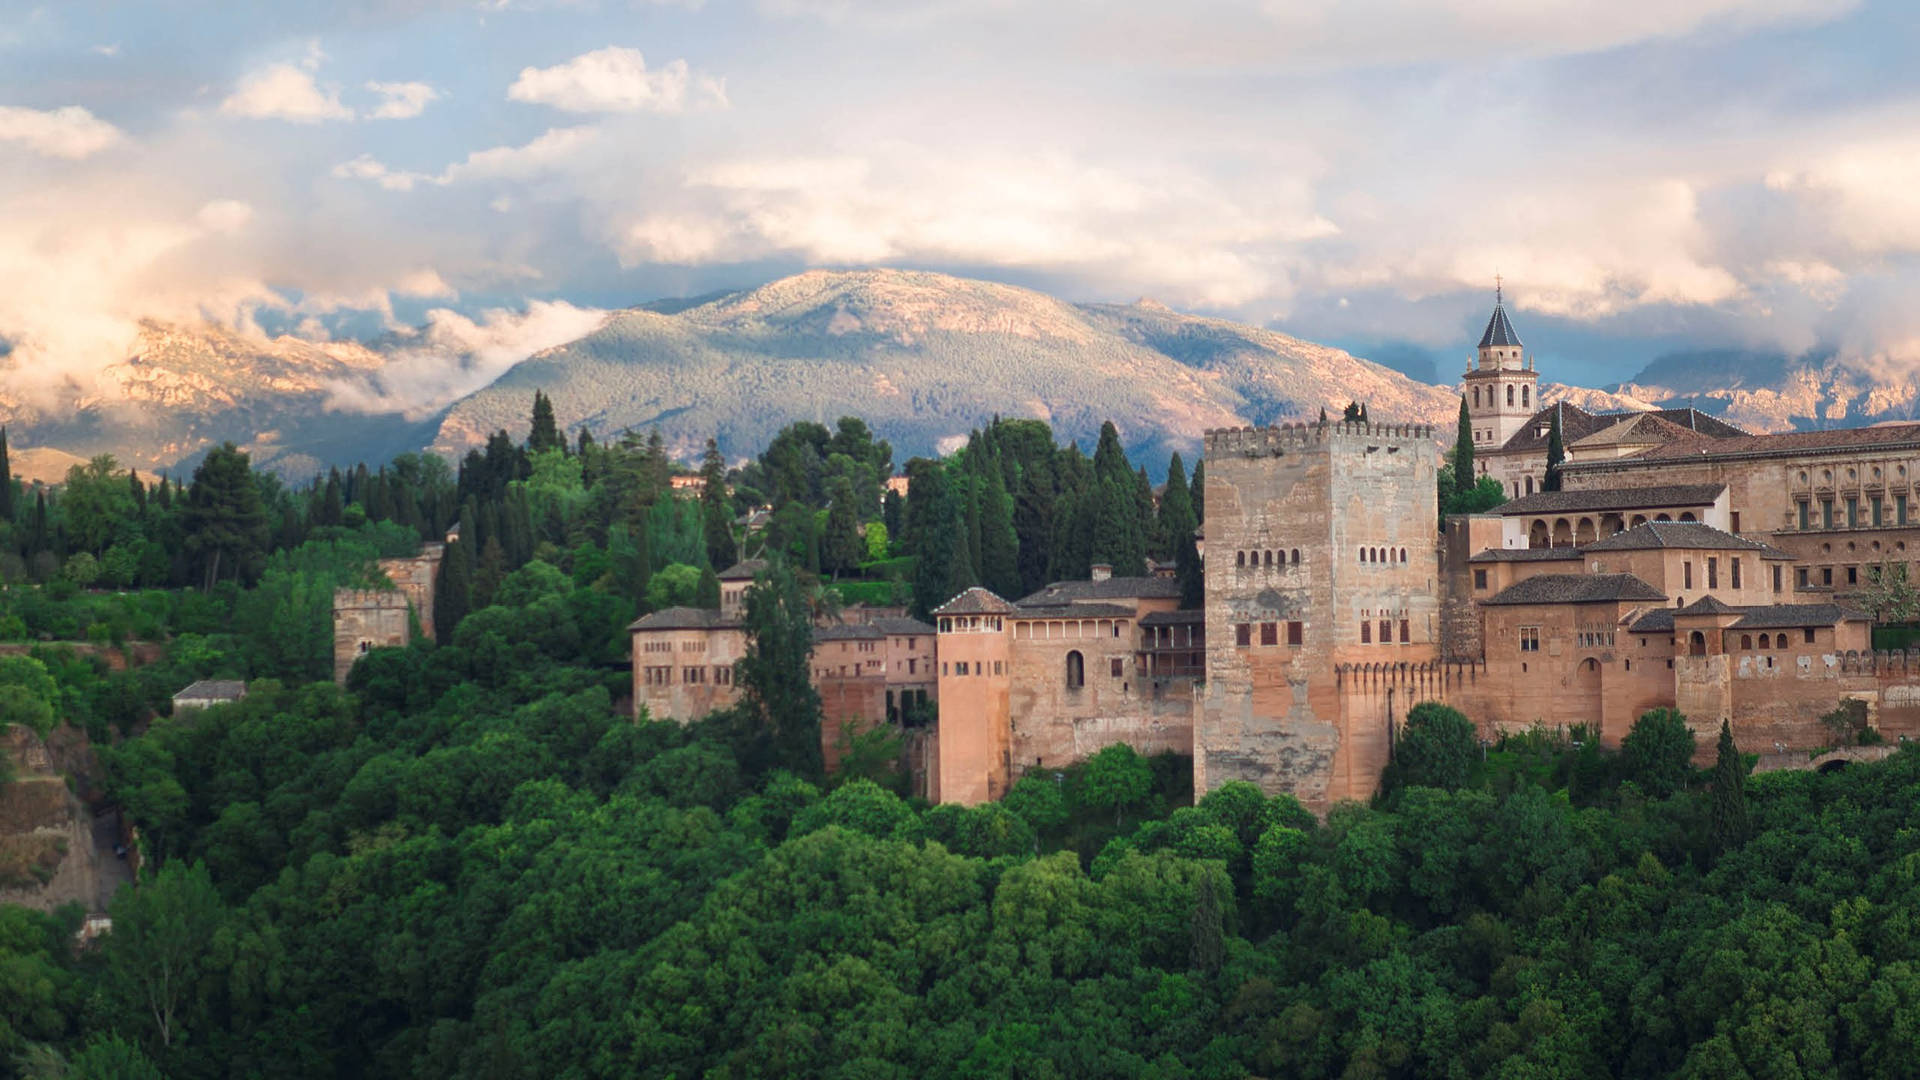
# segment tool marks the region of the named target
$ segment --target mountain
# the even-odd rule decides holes
[[[326,411],[325,404],[335,382],[381,368],[386,357],[364,345],[348,342],[315,343],[284,336],[264,340],[208,324],[189,327],[144,322],[125,359],[106,368],[93,385],[71,385],[50,403],[0,393],[0,422],[8,426],[23,476],[58,480],[67,463],[106,452],[137,469],[183,474],[210,448],[230,439],[253,454],[254,461],[291,479],[303,479],[331,464],[382,458],[423,447],[435,431],[433,422],[410,422],[395,414],[374,415]]]
[[[676,451],[686,456],[715,435],[729,457],[754,453],[789,421],[860,415],[896,446],[896,460],[948,446],[996,414],[1047,419],[1060,435],[1091,443],[1103,420],[1113,419],[1131,449],[1154,457],[1177,449],[1192,456],[1204,429],[1314,418],[1323,406],[1336,416],[1349,400],[1364,401],[1375,419],[1452,425],[1458,396],[1343,352],[1268,330],[1179,313],[1148,300],[1130,304],[1074,304],[1018,287],[916,271],[871,270],[851,272],[812,271],[688,306],[665,304],[619,312],[592,334],[526,359],[491,385],[451,406],[439,428],[434,449],[456,453],[482,442],[491,430],[524,428],[534,390],[545,390],[564,429],[588,424],[599,434],[658,426]]]
[[[1730,349],[1677,352],[1654,359],[1631,380],[1609,390],[1662,407],[1692,406],[1723,417],[1750,430],[1764,432],[1858,426],[1889,421],[1910,421],[1920,414],[1920,403],[1910,371],[1881,369],[1823,351],[1790,357],[1780,353]]]

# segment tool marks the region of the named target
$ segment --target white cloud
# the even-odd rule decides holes
[[[305,67],[281,62],[251,73],[241,79],[234,92],[220,103],[222,113],[252,118],[280,119],[298,123],[353,119],[353,111],[340,102],[337,88],[323,88],[318,85],[312,72]]]
[[[113,125],[99,119],[86,109],[78,106],[68,106],[45,111],[19,107],[0,106],[0,143],[10,142],[18,144],[39,155],[68,159],[80,159],[110,147],[122,138],[121,132]]]
[[[229,199],[217,199],[204,204],[196,213],[195,218],[198,224],[212,233],[231,233],[240,231],[253,219],[254,209],[244,201]]]
[[[416,341],[392,351],[389,363],[364,378],[334,383],[328,407],[361,412],[402,412],[413,418],[423,417],[489,384],[513,366],[536,352],[578,339],[603,324],[608,312],[555,301],[532,301],[523,313],[491,308],[475,319],[447,309],[432,310]]]
[[[554,169],[600,138],[599,132],[590,126],[551,129],[522,146],[501,146],[469,154],[464,161],[450,165],[436,181],[442,184],[479,179],[525,180]]]
[[[433,183],[436,179],[423,173],[393,170],[369,154],[362,154],[350,161],[334,165],[329,174],[337,179],[356,179],[372,181],[389,190],[400,191],[409,191],[422,182]]]
[[[91,47],[89,51],[97,55],[110,58],[119,56],[122,46],[118,43],[98,44]]]
[[[366,89],[381,95],[384,99],[369,115],[377,119],[406,119],[419,116],[429,103],[440,98],[440,93],[429,84],[422,82],[387,82],[371,81],[366,84]]]
[[[725,107],[727,103],[724,81],[703,75],[695,76],[684,60],[674,60],[658,70],[649,70],[639,50],[615,46],[589,52],[550,68],[525,67],[507,92],[510,100],[541,104],[571,112],[646,112],[677,113],[696,106]]]

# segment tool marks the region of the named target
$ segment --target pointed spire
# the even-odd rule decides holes
[[[1479,345],[1482,350],[1492,347],[1521,347],[1522,343],[1504,311],[1503,280],[1500,275],[1496,275],[1496,304]]]

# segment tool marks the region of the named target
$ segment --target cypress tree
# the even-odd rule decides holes
[[[323,526],[337,526],[343,523],[345,504],[342,477],[337,469],[330,469],[316,523]]]
[[[1455,491],[1463,495],[1471,491],[1476,485],[1474,453],[1471,420],[1466,397],[1462,394],[1459,411],[1456,440],[1452,462]]]
[[[1547,451],[1547,467],[1543,487],[1544,491],[1561,491],[1560,465],[1564,462],[1565,456],[1561,422],[1561,410],[1557,408],[1552,413]]]
[[[725,464],[717,448],[717,440],[708,438],[702,466],[703,488],[701,498],[704,534],[709,564],[718,569],[730,568],[737,560],[737,548],[732,528],[733,516],[727,502]]]
[[[999,470],[990,470],[985,480],[980,499],[981,564],[979,568],[982,584],[1002,597],[1016,598],[1021,594],[1022,582],[1019,555],[1019,540],[1013,524],[1013,499],[1007,494]]]
[[[857,572],[864,550],[859,533],[859,515],[850,481],[844,477],[836,477],[831,486],[831,500],[827,513],[822,548],[823,569],[835,574]]]
[[[1189,487],[1189,494],[1193,510],[1196,526],[1203,525],[1205,520],[1204,505],[1205,488],[1204,459],[1195,465]]]
[[[450,642],[460,621],[470,609],[474,570],[470,547],[464,541],[457,539],[447,545],[440,564],[435,585],[432,617],[436,641],[443,643]]]
[[[696,587],[694,607],[710,610],[718,610],[721,605],[721,590],[719,580],[716,573],[711,566],[701,568]]]
[[[1197,522],[1181,456],[1175,452],[1170,459],[1167,483],[1159,504],[1156,528],[1156,548],[1161,557],[1177,560],[1183,543],[1190,543]]]
[[[947,564],[949,576],[946,592],[949,598],[981,583],[976,567],[972,560],[972,548],[964,512],[960,507],[958,498],[953,498],[949,517],[949,528],[951,553]]]
[[[495,593],[508,571],[505,553],[497,536],[490,536],[485,543],[473,575],[470,606],[475,610],[491,605]]]
[[[888,487],[882,501],[883,505],[882,520],[886,527],[888,536],[897,542],[904,522],[905,502],[897,490]]]
[[[205,560],[204,587],[209,589],[219,580],[221,569],[231,567],[237,577],[248,557],[264,554],[268,541],[268,524],[248,457],[230,442],[210,452],[195,471],[188,494],[184,524],[186,548]]]
[[[1735,745],[1727,719],[1723,719],[1717,745],[1716,762],[1711,779],[1712,819],[1716,845],[1721,852],[1736,847],[1745,841],[1750,833],[1751,823],[1744,792],[1746,765]]]
[[[14,521],[15,507],[15,492],[11,470],[6,427],[0,427],[0,521]]]
[[[813,630],[811,611],[794,573],[779,561],[745,591],[743,621],[749,642],[745,657],[736,664],[737,680],[744,694],[738,711],[747,731],[769,742],[774,763],[816,783],[824,777],[821,701],[810,677]],[[751,768],[761,764],[751,752],[741,759]]]
[[[529,452],[536,453],[556,449],[565,450],[565,443],[559,432],[552,404],[543,391],[536,389],[532,412],[529,438],[527,444]]]

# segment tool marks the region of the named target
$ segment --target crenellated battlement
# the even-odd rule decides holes
[[[1434,428],[1429,424],[1390,424],[1354,421],[1324,423],[1308,422],[1261,427],[1210,429],[1204,433],[1204,452],[1207,457],[1233,455],[1250,457],[1273,456],[1292,450],[1352,440],[1377,440],[1434,441]]]
[[[400,590],[336,589],[333,599],[333,607],[336,615],[344,611],[365,610],[404,610],[408,604],[407,596]]]

